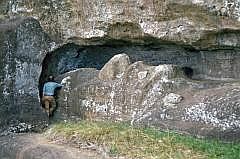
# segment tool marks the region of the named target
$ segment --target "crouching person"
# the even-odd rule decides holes
[[[45,83],[43,89],[43,96],[42,101],[45,109],[48,115],[48,117],[52,116],[53,114],[54,109],[55,111],[56,106],[56,102],[54,97],[55,93],[55,89],[57,88],[61,88],[63,85],[60,84],[55,82],[53,76],[49,76],[48,80],[49,81]]]

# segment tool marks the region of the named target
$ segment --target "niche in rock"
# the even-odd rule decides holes
[[[193,69],[189,67],[182,67],[182,69],[185,74],[188,78],[192,78],[193,74]]]
[[[133,44],[119,44],[115,43],[111,45],[105,45],[83,46],[78,45],[71,43],[65,45],[52,52],[48,53],[45,58],[42,65],[42,71],[39,82],[39,89],[42,90],[43,84],[46,80],[49,75],[57,76],[76,69],[79,68],[95,68],[99,70],[102,68],[107,61],[111,59],[114,55],[122,53],[128,54],[130,58],[131,62],[142,61],[147,64],[151,65],[168,64],[172,64],[180,66],[189,78],[196,79],[216,79],[220,80],[225,79],[240,79],[240,72],[238,68],[240,68],[240,64],[238,62],[240,59],[240,55],[237,50],[201,50],[197,50],[190,47],[182,46],[174,44],[135,45]]]

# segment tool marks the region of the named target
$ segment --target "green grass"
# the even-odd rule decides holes
[[[50,129],[46,133],[50,139],[54,140],[56,138],[63,138],[68,142],[81,143],[83,142],[88,143],[92,143],[103,147],[107,147],[108,153],[114,156],[120,155],[121,156],[126,156],[129,158],[165,159],[201,159],[205,158],[214,159],[240,159],[240,144],[229,144],[231,143],[226,144],[221,142],[215,141],[196,139],[192,137],[180,135],[175,133],[165,132],[161,132],[157,130],[150,128],[134,128],[127,124],[120,123],[102,122],[91,122],[83,121],[76,123],[60,123],[56,124]]]
[[[240,159],[240,143],[225,143],[221,141],[205,139],[198,139],[191,136],[182,135],[174,133],[169,133],[168,135],[173,137],[174,139],[174,143],[181,143],[193,150],[196,151],[206,154],[207,158],[212,159]],[[157,137],[155,138],[160,138],[167,135],[165,134],[167,133],[159,132],[155,131],[157,130],[151,129],[147,129],[143,130],[148,134]]]

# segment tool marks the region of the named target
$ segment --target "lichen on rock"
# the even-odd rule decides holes
[[[239,131],[239,120],[238,111],[236,104],[237,89],[234,85],[224,86],[217,83],[203,88],[204,82],[195,82],[185,76],[183,70],[177,66],[169,65],[149,66],[141,62],[135,62],[127,67],[118,78],[105,81],[98,78],[99,71],[95,72],[96,74],[86,81],[77,84],[77,87],[72,88],[66,92],[63,88],[61,98],[59,98],[59,102],[61,109],[59,112],[59,116],[71,117],[81,115],[82,118],[86,118],[85,113],[91,113],[95,120],[104,120],[108,119],[120,121],[127,121],[134,125],[137,124],[158,125],[159,126],[163,125],[176,130],[190,132],[194,130],[195,135],[210,136],[214,130],[215,135],[222,136],[226,133]],[[62,76],[65,77],[73,76],[84,77],[80,75],[87,70],[78,69],[80,70]],[[71,96],[70,105],[64,105],[63,99],[65,95]],[[110,62],[106,65],[111,68],[110,63],[115,67],[116,58],[122,55],[114,56],[110,61],[114,61],[115,63]],[[199,95],[187,95],[187,92],[193,92],[201,94]],[[223,97],[229,89],[233,89],[232,93]],[[229,111],[225,110],[223,105],[229,105]],[[139,73],[144,73],[144,78],[139,78]],[[60,111],[67,107],[69,110]],[[199,127],[194,126],[200,123]],[[172,124],[177,121],[177,125]],[[209,130],[203,132],[206,128]],[[72,82],[71,78],[67,78]],[[234,101],[234,105],[230,104]],[[210,125],[213,128],[209,129]]]
[[[208,136],[213,132],[220,136],[226,133],[239,131],[239,123],[238,82],[235,81],[240,78],[239,49],[240,43],[239,32],[240,28],[239,15],[239,0],[218,0],[214,1],[200,0],[181,0],[177,1],[153,0],[126,0],[122,1],[98,0],[85,1],[73,0],[10,0],[1,0],[0,5],[0,112],[1,120],[0,127],[10,125],[11,122],[24,123],[31,125],[41,124],[46,125],[47,119],[40,105],[42,87],[48,75],[52,74],[65,84],[57,100],[59,105],[54,118],[59,119],[75,119],[84,118],[86,112],[93,112],[95,117],[99,119],[108,119],[126,121],[136,124],[143,124],[175,129],[192,133],[193,130],[201,135]]]

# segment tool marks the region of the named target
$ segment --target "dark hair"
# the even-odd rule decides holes
[[[49,83],[50,82],[54,81],[54,78],[51,74],[48,78]]]

